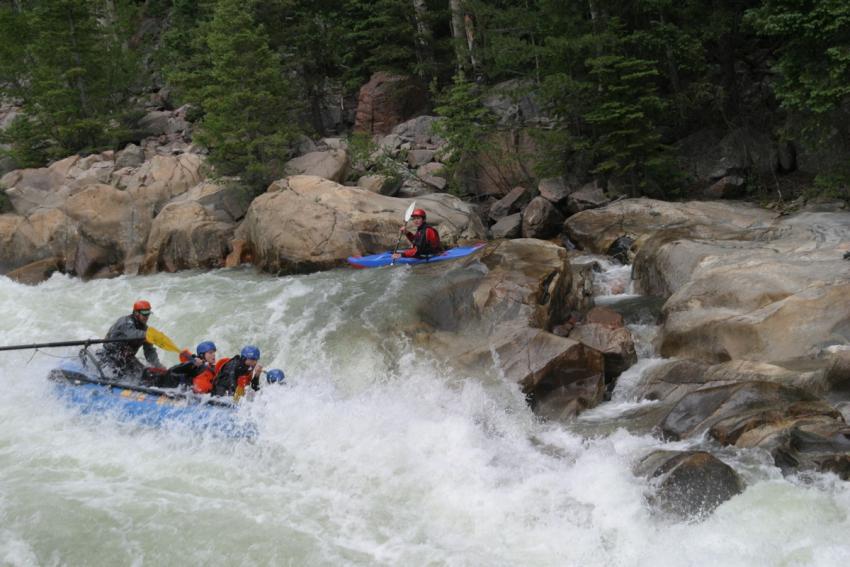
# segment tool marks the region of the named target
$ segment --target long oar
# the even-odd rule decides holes
[[[404,217],[404,225],[406,226],[410,219],[415,208],[415,201],[410,204],[410,205],[406,211]],[[402,237],[402,233],[400,232],[395,246],[392,255],[394,256],[397,252]],[[391,265],[394,265],[395,259],[394,257],[391,260]]]
[[[29,349],[34,348],[61,347],[68,346],[87,346],[93,344],[127,342],[139,339],[123,338],[119,339],[93,339],[72,341],[68,341],[44,343],[39,343],[20,345],[0,346],[0,351]]]
[[[136,341],[138,338],[120,338],[116,339],[93,339],[69,341],[64,341],[44,343],[36,343],[20,345],[0,346],[0,351],[17,350],[36,348],[64,347],[69,346],[88,346],[93,344],[114,343]],[[148,342],[165,350],[179,353],[181,350],[170,338],[154,328],[148,327],[145,338]]]

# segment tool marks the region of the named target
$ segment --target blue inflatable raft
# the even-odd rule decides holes
[[[432,256],[427,258],[407,258],[401,257],[394,262],[395,265],[432,263],[460,258],[472,254],[484,246],[484,243],[463,247],[458,247],[447,250],[441,254]],[[392,265],[392,252],[384,252],[384,253],[366,256],[353,256],[347,258],[348,263],[357,268],[371,268]]]
[[[240,418],[232,402],[184,391],[159,389],[110,381],[99,376],[97,370],[83,365],[81,360],[67,360],[50,372],[49,377],[54,383],[58,395],[69,404],[80,409],[83,414],[111,414],[119,419],[154,427],[185,427],[195,432],[236,439],[251,439],[257,436],[256,425]]]

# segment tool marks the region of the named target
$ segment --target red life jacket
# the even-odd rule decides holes
[[[438,232],[431,226],[424,222],[418,229],[415,234],[408,233],[407,236],[414,246],[403,253],[403,257],[413,257],[420,258],[432,256],[443,252]]]

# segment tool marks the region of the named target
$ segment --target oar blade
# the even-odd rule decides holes
[[[409,222],[416,207],[416,205],[415,201],[413,201],[408,208],[405,213],[404,220],[405,222]]]
[[[164,350],[179,353],[181,350],[170,338],[154,328],[149,326],[146,332],[146,341]]]

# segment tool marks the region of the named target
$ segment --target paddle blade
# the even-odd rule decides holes
[[[146,341],[164,350],[179,353],[181,350],[172,340],[161,332],[152,327],[148,326],[146,333]]]
[[[416,207],[416,205],[415,201],[413,201],[408,208],[405,213],[404,219],[405,223],[409,222]]]

